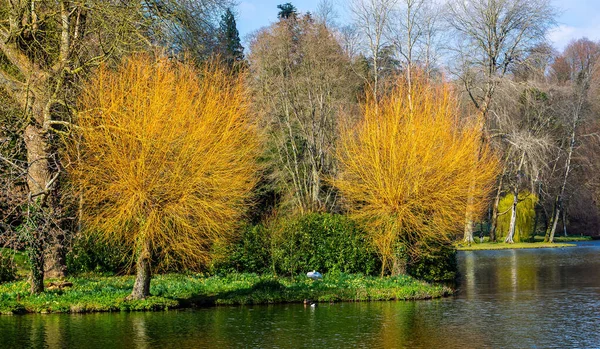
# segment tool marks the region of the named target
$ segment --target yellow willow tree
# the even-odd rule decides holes
[[[81,218],[86,230],[99,232],[106,241],[124,243],[134,247],[136,262],[136,279],[130,299],[140,299],[149,295],[152,260],[176,260],[183,265],[198,266],[210,258],[210,248],[214,243],[228,238],[246,208],[247,198],[255,183],[256,164],[255,160],[259,144],[255,128],[247,115],[248,95],[241,77],[232,77],[214,63],[199,71],[186,64],[173,62],[167,59],[153,59],[148,56],[137,56],[126,60],[116,71],[103,66],[89,82],[81,101],[83,111],[79,116],[79,142],[70,146],[70,155],[75,166],[70,170],[71,178],[80,191],[82,202]]]
[[[498,162],[488,147],[481,145],[481,134],[477,124],[460,120],[456,98],[448,84],[433,84],[422,78],[415,78],[410,88],[405,81],[400,80],[394,90],[378,103],[372,100],[363,106],[363,116],[354,124],[343,127],[337,153],[340,166],[340,174],[333,182],[340,191],[352,215],[363,224],[382,260],[382,275],[398,263],[404,263],[397,258],[398,249],[404,248],[409,256],[417,250],[412,247],[428,243],[448,241],[454,234],[460,232],[464,223],[464,214],[470,194],[478,199],[474,209],[477,214],[482,212],[489,190],[498,171]],[[478,158],[477,150],[481,147]]]

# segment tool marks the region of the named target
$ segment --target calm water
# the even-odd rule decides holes
[[[342,303],[309,308],[299,305],[228,307],[158,313],[0,316],[0,348],[241,348],[245,347],[268,348],[496,348],[600,348],[600,242],[578,244],[578,248],[562,249],[463,252],[458,256],[462,276],[456,297],[438,300],[409,302]]]

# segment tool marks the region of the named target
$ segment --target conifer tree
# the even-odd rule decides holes
[[[231,67],[235,64],[242,61],[244,58],[244,52],[243,54],[244,47],[242,46],[234,15],[230,8],[227,8],[225,12],[221,17],[219,39],[219,44],[222,57],[229,67]]]
[[[288,2],[288,3],[278,5],[277,8],[280,10],[278,14],[278,18],[281,19],[287,19],[291,17],[296,17],[297,13],[297,10],[295,6]]]

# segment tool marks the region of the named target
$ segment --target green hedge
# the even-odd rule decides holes
[[[432,282],[452,281],[457,277],[457,269],[456,249],[450,244],[441,244],[428,244],[426,248],[419,249],[418,257],[413,261],[408,263],[407,270],[408,274],[416,278]]]
[[[272,264],[271,251],[270,231],[262,224],[256,225],[248,225],[241,227],[239,235],[239,239],[230,245],[222,246],[216,246],[215,253],[216,257],[211,268],[212,274],[227,274],[235,272],[243,272],[261,274],[273,272]]]
[[[271,273],[290,276],[302,274],[315,269],[323,273],[328,272],[359,273],[367,275],[379,273],[380,263],[373,249],[369,247],[363,231],[350,219],[342,215],[332,214],[313,213],[308,215],[298,216],[273,224],[267,228],[263,225],[249,226],[242,229],[240,239],[220,254],[227,256],[216,262],[213,269],[215,273],[241,272],[264,273]]]
[[[332,214],[315,214],[301,216],[286,222],[276,231],[273,237],[276,246],[273,257],[277,272],[286,275],[294,275],[312,270],[324,272],[362,273],[366,275],[377,274],[380,269],[380,263],[374,249],[369,246],[364,233],[355,222],[345,216]]]

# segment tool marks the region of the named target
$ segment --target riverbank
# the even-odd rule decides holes
[[[469,245],[457,245],[456,247],[458,251],[492,250],[515,249],[526,249],[549,248],[558,248],[573,247],[577,245],[566,243],[555,243],[533,242],[534,243],[526,242],[514,243],[512,244],[500,242],[485,242],[483,243],[478,243]]]
[[[570,242],[593,241],[592,237],[588,236],[555,236],[554,243],[548,243],[544,242],[544,236],[536,235],[534,238],[533,242],[522,242],[510,244],[502,242],[490,242],[488,237],[485,237],[483,242],[479,242],[477,238],[474,244],[468,245],[460,243],[455,244],[456,249],[460,251],[489,250],[516,249],[548,248],[556,248],[573,247],[577,245],[569,243]]]
[[[151,311],[204,306],[285,303],[302,302],[306,299],[318,302],[400,300],[412,300],[438,298],[450,295],[453,291],[445,286],[428,284],[408,276],[386,277],[382,278],[357,275],[349,275],[339,274],[335,276],[324,275],[323,280],[312,281],[303,276],[295,279],[251,274],[236,274],[223,277],[216,276],[206,277],[200,274],[186,275],[178,274],[156,275],[151,282],[151,296],[144,300],[125,301],[125,297],[131,292],[134,280],[133,276],[124,276],[104,277],[96,276],[72,278],[66,280],[73,285],[62,288],[50,288],[41,295],[29,295],[29,286],[25,280],[0,285],[0,314],[38,313],[76,313],[132,311]]]

